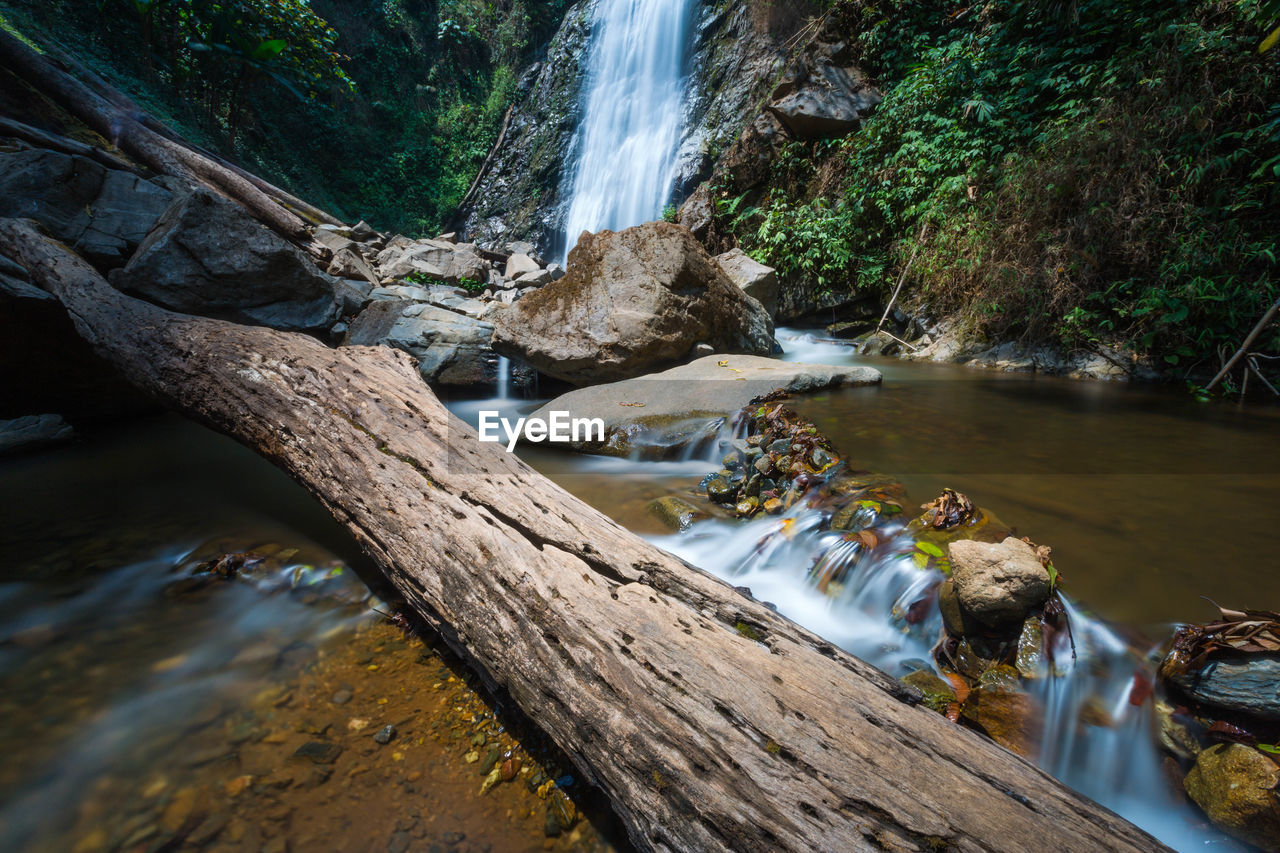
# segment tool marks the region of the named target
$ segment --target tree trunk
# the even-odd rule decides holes
[[[219,155],[193,143],[151,116],[136,103],[70,54],[55,46],[44,45],[46,52],[60,63],[67,72],[73,75],[116,109],[130,115],[144,127],[199,155],[208,159],[239,176],[268,195],[287,209],[315,224],[325,223],[340,226],[345,224],[340,219],[268,182]]]
[[[305,336],[174,314],[115,292],[91,267],[23,222],[0,220],[0,251],[20,262],[68,308],[80,333],[136,386],[269,458],[305,486],[349,529],[412,606],[561,746],[587,780],[607,792],[638,849],[669,850],[905,850],[1022,851],[1035,848],[1078,851],[1163,849],[1158,842],[1010,752],[920,706],[914,692],[699,570],[652,546],[570,495],[454,418],[428,390],[408,355],[386,348],[329,348]]]
[[[40,92],[76,116],[94,131],[140,162],[159,173],[208,184],[244,205],[252,214],[281,235],[309,246],[311,238],[302,220],[287,210],[243,177],[213,161],[145,127],[130,113],[120,109],[9,33],[0,28],[0,62]]]

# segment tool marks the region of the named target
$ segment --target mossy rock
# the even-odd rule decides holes
[[[936,674],[922,669],[911,673],[898,680],[918,690],[923,696],[922,703],[931,709],[940,713],[945,713],[947,707],[956,701],[957,697],[954,689],[947,681]]]

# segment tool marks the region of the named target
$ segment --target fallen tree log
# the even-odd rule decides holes
[[[311,236],[302,220],[236,172],[146,127],[132,114],[120,108],[85,84],[74,78],[7,31],[0,29],[0,63],[38,91],[81,120],[91,129],[133,158],[158,173],[208,185],[242,204],[254,216],[280,234],[311,248]]]
[[[608,794],[637,848],[665,850],[907,850],[1020,851],[1041,846],[1067,851],[1164,849],[1154,839],[995,744],[915,704],[917,694],[719,581],[645,542],[564,491],[451,416],[427,388],[408,355],[387,348],[329,348],[305,336],[174,314],[115,292],[91,267],[23,222],[0,220],[0,252],[19,262],[67,307],[80,334],[139,388],[262,454],[296,478],[348,528],[412,607],[554,739],[587,779]]]

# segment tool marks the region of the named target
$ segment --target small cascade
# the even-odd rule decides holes
[[[497,381],[496,396],[498,400],[508,400],[510,397],[510,377],[511,369],[510,360],[504,356],[498,356],[497,369]]]
[[[737,586],[749,587],[754,598],[772,603],[783,614],[897,678],[918,669],[940,672],[933,651],[944,631],[935,593],[945,576],[934,561],[922,561],[913,529],[900,515],[883,516],[869,505],[843,517],[839,529],[831,529],[834,508],[815,491],[779,516],[760,515],[748,521],[706,520],[672,536],[653,537],[657,545]],[[1091,617],[1059,592],[1071,631],[1052,635],[1036,676],[1023,687],[1040,715],[1038,764],[1063,782],[1112,809],[1172,846],[1185,849],[1215,837],[1175,794],[1162,772],[1152,704],[1153,668],[1144,649],[1136,650],[1107,624]]]
[[[582,119],[574,140],[575,164],[565,174],[565,195],[569,202],[565,225],[565,257],[582,231],[615,230],[658,218],[671,195],[681,131],[693,2],[689,0],[599,0],[594,10],[593,33],[586,66]]]

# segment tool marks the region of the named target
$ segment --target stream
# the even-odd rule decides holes
[[[456,849],[609,849],[607,817],[546,837],[546,804],[529,785],[507,784],[482,797],[468,757],[489,751],[473,744],[498,737],[528,764],[520,779],[565,774],[535,735],[517,739],[455,661],[397,630],[369,608],[383,608],[358,579],[368,569],[349,537],[297,486],[254,454],[193,424],[169,416],[91,432],[79,444],[0,462],[6,524],[0,539],[0,670],[4,676],[0,826],[2,849],[149,849],[174,834],[300,843],[365,827],[389,841],[467,837]],[[1035,759],[1052,773],[1182,850],[1224,839],[1178,798],[1161,772],[1149,703],[1130,704],[1135,671],[1150,675],[1154,651],[1176,621],[1208,616],[1206,593],[1231,606],[1276,607],[1280,578],[1264,569],[1272,535],[1269,498],[1280,484],[1274,410],[1198,404],[1175,391],[856,358],[847,347],[783,329],[784,359],[871,363],[885,373],[884,386],[831,391],[794,400],[857,465],[901,478],[917,503],[949,485],[1053,551],[1072,610],[1076,655],[1064,648],[1057,677],[1038,679],[1033,693],[1043,712]],[[674,493],[691,498],[717,454],[661,463],[590,457],[525,445],[523,457],[568,490],[665,548],[776,605],[783,613],[896,676],[927,663],[940,624],[936,613],[907,631],[895,617],[933,578],[903,559],[863,560],[822,529],[821,513],[795,505],[790,537],[772,536],[783,520],[704,521],[672,536],[644,508],[651,499]],[[245,550],[267,559],[231,582],[205,582],[193,573],[202,562]],[[529,409],[539,401],[515,399],[504,382],[499,399],[449,401],[464,420],[483,408]],[[313,740],[343,745],[333,764],[298,763],[289,755]],[[818,592],[809,571],[819,556],[844,576],[837,594]],[[206,800],[213,825],[184,826],[184,815]],[[369,735],[387,722],[400,727],[399,740],[379,747]],[[1082,715],[1101,711],[1107,725],[1081,725]]]
[[[1037,710],[1032,758],[1055,776],[1181,850],[1213,843],[1236,847],[1178,794],[1162,770],[1152,705],[1143,695],[1175,622],[1207,619],[1215,613],[1205,594],[1226,606],[1268,608],[1280,604],[1280,578],[1265,569],[1271,539],[1270,498],[1280,486],[1280,449],[1274,444],[1278,415],[1273,409],[1201,404],[1174,389],[1091,382],[854,356],[850,347],[800,331],[778,330],[788,360],[875,366],[886,376],[882,386],[836,390],[797,398],[793,407],[814,422],[857,467],[885,473],[907,485],[908,499],[922,504],[948,487],[959,489],[1016,531],[1050,547],[1063,578],[1073,637],[1057,649],[1055,676],[1035,679],[1031,691]],[[935,569],[924,573],[901,554],[866,561],[842,537],[824,530],[824,515],[799,503],[782,517],[763,517],[747,522],[706,520],[672,536],[644,509],[650,500],[675,493],[696,501],[696,483],[719,466],[719,449],[680,461],[650,462],[577,456],[526,444],[521,456],[562,486],[682,558],[776,605],[781,612],[896,677],[927,666],[942,623],[935,606],[923,624],[906,627],[899,616],[942,576]],[[837,594],[816,589],[814,565],[844,579]],[[481,405],[472,400],[453,407],[465,419]],[[510,398],[482,405],[526,409]]]

